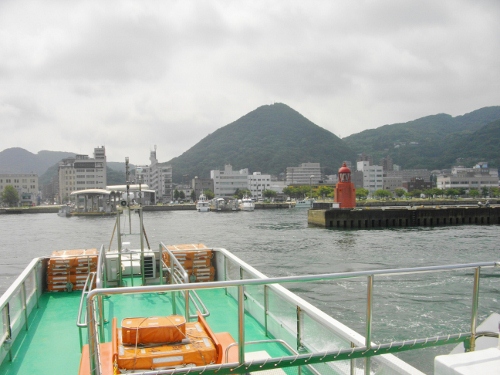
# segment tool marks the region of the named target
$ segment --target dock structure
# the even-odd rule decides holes
[[[313,208],[308,211],[308,224],[327,228],[352,229],[386,228],[409,227],[428,227],[445,226],[468,225],[487,225],[500,224],[500,206],[485,207],[471,206],[436,206],[432,207],[426,206],[409,207],[379,207],[375,208],[329,209],[319,209]]]

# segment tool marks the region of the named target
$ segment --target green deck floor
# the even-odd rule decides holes
[[[80,360],[80,339],[79,330],[76,323],[81,294],[77,292],[68,293],[60,292],[43,294],[39,303],[40,309],[35,309],[29,320],[29,330],[17,339],[12,348],[13,361],[6,360],[0,368],[0,374],[7,375],[24,375],[43,374],[60,375],[77,374]],[[111,317],[116,316],[120,327],[122,319],[127,317],[168,315],[172,313],[172,306],[170,294],[134,294],[130,295],[115,295],[104,299],[105,319],[109,322],[105,325],[106,331],[106,340],[110,340]],[[237,341],[238,335],[237,305],[232,297],[226,297],[224,289],[204,290],[198,292],[210,312],[210,316],[205,318],[214,332],[228,331]],[[266,339],[263,327],[254,320],[246,315],[245,320],[245,341],[261,340]],[[251,346],[248,351],[266,350],[271,356],[288,354],[277,345],[268,345],[264,346],[259,345]],[[86,342],[86,332],[84,328],[83,337]],[[183,306],[179,306],[181,315]]]

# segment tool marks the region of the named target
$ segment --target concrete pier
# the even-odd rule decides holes
[[[485,225],[500,224],[500,206],[490,207],[464,206],[458,207],[446,206],[426,207],[424,206],[403,208],[397,207],[358,208],[350,209],[310,209],[308,212],[308,224],[327,228],[350,229],[382,228],[399,227],[409,227],[422,226],[426,227],[439,226],[472,225]]]

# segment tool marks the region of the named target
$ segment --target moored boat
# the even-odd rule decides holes
[[[211,202],[210,206],[210,210],[216,212],[224,212],[239,211],[240,209],[239,205],[237,200],[233,199],[229,199],[220,197],[218,198],[214,198]]]
[[[241,200],[239,206],[242,211],[254,211],[255,208],[255,204],[254,200],[247,196],[244,196]]]
[[[296,201],[294,206],[297,208],[312,208],[313,206],[314,198],[308,198],[306,197],[305,199]]]
[[[71,217],[72,209],[73,208],[69,205],[62,205],[59,209],[57,215],[63,217]]]
[[[202,193],[202,195],[201,193],[198,200],[196,203],[196,208],[198,212],[209,212],[210,210],[210,201],[208,200],[207,199],[206,195]]]

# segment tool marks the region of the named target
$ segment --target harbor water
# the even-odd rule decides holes
[[[159,244],[202,243],[209,247],[224,247],[268,276],[284,276],[452,264],[500,260],[498,245],[500,238],[500,226],[471,226],[354,230],[331,230],[307,226],[307,209],[291,209],[257,210],[253,212],[201,213],[192,211],[144,212],[144,223],[148,240],[152,247]],[[376,342],[430,337],[436,335],[469,331],[473,282],[473,270],[458,272],[443,272],[439,274],[407,275],[375,278],[374,291],[372,339]],[[4,292],[34,257],[46,256],[55,250],[108,247],[115,222],[115,217],[86,218],[82,217],[63,218],[53,214],[23,214],[19,215],[0,215],[0,293]],[[364,335],[366,316],[366,278],[286,286],[330,315]],[[498,312],[499,272],[484,269],[481,280],[479,303],[479,322],[493,312]],[[448,346],[402,353],[398,356],[426,373],[432,373],[434,355],[450,351],[454,346]]]

